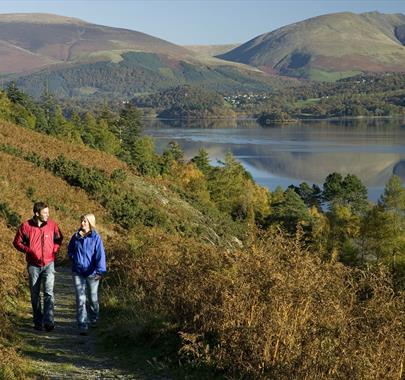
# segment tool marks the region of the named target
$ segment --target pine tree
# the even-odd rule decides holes
[[[201,148],[199,151],[198,155],[192,158],[191,161],[195,163],[198,168],[206,175],[208,174],[211,168],[209,160],[209,156],[207,151],[205,149]]]

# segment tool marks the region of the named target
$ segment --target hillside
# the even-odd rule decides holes
[[[220,91],[264,90],[270,91],[284,84],[282,79],[272,77],[256,68],[215,58],[205,54],[200,54],[158,38],[136,31],[93,24],[77,19],[47,14],[2,14],[0,18],[0,72],[7,80],[16,79],[19,86],[35,96],[39,96],[45,87],[61,97],[90,97],[102,99],[108,97],[127,98],[139,93],[152,92],[183,84],[193,84]],[[288,85],[292,82],[285,80]]]
[[[147,51],[153,53],[182,57],[189,55],[188,50],[176,45],[140,32],[119,28],[115,28],[93,24],[77,19],[48,14],[2,14],[0,18],[0,38],[3,48],[0,52],[0,73],[14,73],[31,72],[46,65],[61,63],[95,62],[103,60],[120,60],[120,54],[126,51]]]
[[[185,45],[184,47],[189,50],[193,51],[195,53],[200,56],[214,56],[222,54],[224,54],[240,45],[241,44],[224,44],[220,45]]]
[[[70,97],[89,98],[103,100],[107,98],[127,99],[139,94],[155,92],[184,84],[190,84],[212,90],[224,92],[273,91],[282,86],[294,86],[297,82],[291,79],[268,75],[248,67],[239,67],[210,57],[209,62],[187,61],[180,61],[172,58],[151,53],[137,52],[128,52],[123,54],[121,61],[117,63],[104,61],[95,63],[83,64],[66,67],[52,67],[33,74],[17,77],[16,85],[38,98],[46,88],[59,97]]]
[[[303,77],[318,80],[332,80],[364,72],[405,71],[405,53],[404,42],[405,14],[383,14],[375,12],[361,14],[347,13],[339,13],[320,16],[282,27],[269,33],[263,34],[218,57],[223,59],[248,64],[269,72],[298,77]]]
[[[136,209],[138,226],[143,224],[139,209],[150,213],[148,229],[165,229],[165,220],[172,230],[178,229],[199,231],[204,237],[215,242],[216,235],[203,215],[168,188],[133,174],[127,166],[112,156],[83,146],[69,143],[0,121],[0,314],[0,379],[51,378],[86,378],[99,374],[116,374],[120,365],[112,354],[101,354],[102,340],[96,333],[87,339],[79,338],[76,332],[74,294],[69,266],[57,268],[55,294],[57,300],[55,320],[56,324],[55,334],[34,334],[31,325],[31,312],[27,294],[26,266],[24,256],[15,250],[11,243],[18,223],[32,216],[33,201],[43,200],[49,204],[51,217],[58,222],[65,237],[65,241],[58,256],[58,263],[66,262],[66,248],[70,237],[79,225],[79,216],[86,212],[93,212],[97,218],[97,229],[103,237],[108,259],[109,277],[112,282],[117,262],[121,261],[120,248],[123,244],[142,245],[143,233],[141,227],[131,232],[123,227],[110,208],[89,190],[74,184],[61,174],[41,166],[39,160],[32,161],[32,155],[35,151],[39,157],[55,161],[61,154],[68,160],[79,160],[86,168],[98,168],[109,174],[114,170],[120,169],[125,171],[128,179],[118,184],[120,192],[137,194],[132,201],[127,198],[127,209],[131,206]],[[149,378],[143,369],[138,379]],[[107,200],[116,197],[112,194],[106,193]],[[126,373],[125,378],[135,378]],[[153,215],[160,218],[153,222]],[[153,372],[152,368],[147,368],[147,372]],[[106,325],[102,331],[109,331]],[[104,296],[107,303],[110,298]]]
[[[95,178],[101,182],[103,176],[108,180],[114,171],[120,170],[126,172],[126,179],[118,185],[123,196],[126,191],[130,193],[136,193],[136,201],[139,207],[147,209],[152,213],[154,208],[159,210],[160,216],[171,223],[170,229],[187,223],[204,232],[199,238],[212,239],[216,232],[210,227],[205,227],[205,217],[188,203],[182,200],[175,192],[146,179],[133,174],[127,165],[113,156],[103,152],[89,148],[83,145],[74,144],[19,127],[12,124],[0,121],[0,171],[4,179],[0,185],[1,194],[0,201],[7,202],[12,209],[24,218],[28,218],[31,214],[32,204],[33,199],[46,199],[54,210],[56,219],[60,220],[64,230],[75,231],[78,216],[85,210],[91,209],[98,214],[108,230],[113,231],[120,224],[120,220],[114,221],[113,215],[109,215],[108,208],[94,192],[82,186],[70,183],[69,176],[60,171],[53,171],[52,166],[44,167],[41,159],[47,159],[55,163],[59,162],[62,155],[68,164],[75,161],[80,163],[77,168],[83,167],[89,170],[93,169],[100,170],[101,178]],[[106,203],[113,194],[105,194]],[[39,159],[32,159],[32,154]],[[68,170],[75,171],[74,166]],[[44,152],[43,147],[49,147]]]
[[[7,327],[0,330],[0,379],[38,377],[57,378],[69,368],[69,374],[121,375],[121,370],[136,378],[212,379],[237,378],[300,380],[305,376],[316,379],[400,379],[403,373],[403,348],[405,344],[405,283],[404,228],[405,190],[399,177],[390,177],[378,206],[367,202],[367,189],[355,175],[328,174],[322,188],[304,183],[271,193],[258,185],[230,152],[222,163],[212,166],[204,148],[190,161],[186,161],[180,146],[171,141],[161,155],[156,154],[152,138],[137,134],[139,112],[127,103],[115,118],[110,110],[65,118],[59,105],[49,99],[36,103],[12,85],[0,97],[0,115],[19,124],[0,121],[0,264],[0,324]],[[11,239],[21,221],[31,215],[32,202],[41,199],[48,203],[53,218],[59,222],[67,239],[77,228],[79,214],[90,211],[97,215],[97,228],[106,244],[108,273],[102,279],[100,333],[92,332],[90,338],[72,342],[72,333],[75,329],[73,301],[69,288],[69,269],[59,269],[57,324],[53,333],[43,335],[31,329],[23,257],[12,248]],[[86,147],[85,143],[109,151],[111,146],[100,143],[118,137],[120,146],[113,150],[118,157]],[[66,242],[59,255],[65,256]],[[96,350],[96,342],[106,353]],[[75,350],[75,342],[84,346]]]

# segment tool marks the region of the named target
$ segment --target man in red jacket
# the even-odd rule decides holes
[[[63,237],[59,228],[55,222],[49,219],[49,208],[44,202],[38,202],[34,204],[33,210],[34,214],[32,219],[25,221],[19,228],[14,239],[13,244],[16,249],[26,254],[26,258],[29,276],[29,283],[31,295],[31,300],[33,312],[34,328],[38,330],[46,329],[46,331],[52,331],[54,328],[54,296],[53,292],[54,282],[54,266],[55,256],[62,242]],[[42,312],[40,289],[43,282],[44,306]]]

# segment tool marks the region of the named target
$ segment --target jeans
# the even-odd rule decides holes
[[[46,325],[54,325],[54,292],[53,294],[55,272],[53,261],[47,265],[43,267],[37,267],[32,265],[28,265],[29,281],[34,324],[39,326]],[[43,293],[44,297],[43,310],[42,312],[41,297],[41,284],[43,284]]]
[[[88,323],[96,323],[99,317],[98,288],[100,281],[93,276],[88,276],[86,277],[73,273],[73,277],[75,289],[76,297],[76,316],[79,329],[86,330],[88,327]],[[85,305],[88,298],[88,307]]]

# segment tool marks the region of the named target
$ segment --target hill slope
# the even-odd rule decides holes
[[[27,283],[24,274],[26,270],[24,256],[16,251],[11,244],[16,228],[20,222],[32,216],[32,206],[34,201],[42,200],[50,204],[51,218],[58,221],[65,239],[57,259],[66,260],[66,245],[70,237],[78,227],[79,216],[85,212],[93,212],[97,217],[97,228],[103,237],[106,248],[110,273],[114,273],[114,257],[122,242],[128,242],[130,233],[119,225],[119,220],[112,217],[109,208],[102,205],[99,199],[85,189],[71,183],[59,174],[42,166],[34,159],[33,153],[49,162],[53,161],[62,154],[68,161],[79,160],[84,167],[102,169],[108,174],[117,169],[124,170],[128,179],[122,183],[122,189],[136,193],[137,207],[150,211],[156,203],[162,212],[161,215],[175,225],[180,223],[193,224],[206,237],[212,234],[200,212],[171,191],[131,173],[126,165],[110,155],[81,146],[67,143],[0,120],[0,279],[0,379],[27,378],[25,371],[33,372],[41,377],[52,378],[60,378],[68,366],[71,378],[86,376],[90,373],[117,374],[118,361],[102,354],[94,348],[95,338],[86,339],[79,356],[73,353],[74,347],[73,336],[77,346],[77,339],[75,335],[74,309],[71,305],[74,301],[73,293],[65,296],[64,292],[70,285],[70,268],[63,277],[57,274],[56,295],[58,302],[56,309],[56,330],[51,335],[33,334],[31,327],[31,312],[26,301],[23,316],[19,300],[24,298]],[[23,330],[23,339],[14,338],[17,330]],[[16,323],[17,316],[24,320]],[[69,305],[63,305],[69,298]],[[133,377],[126,374],[125,379]]]
[[[372,72],[395,71],[405,71],[405,49],[404,45],[405,37],[405,15],[401,14],[388,15],[375,12],[361,14],[345,13],[328,14],[285,26],[269,33],[263,34],[218,57],[251,65],[272,72],[277,72],[285,75],[305,77],[313,79],[335,79],[361,71]]]
[[[184,84],[188,84],[205,87],[207,89],[227,92],[240,91],[244,92],[253,90],[270,91],[286,85],[292,86],[297,83],[287,78],[281,78],[277,76],[270,76],[260,71],[228,64],[215,58],[210,58],[209,62],[187,61],[174,59],[170,57],[152,53],[138,52],[128,52],[123,54],[121,61],[116,63],[108,61],[76,65],[67,67],[55,66],[29,75],[21,76],[16,79],[17,85],[30,94],[37,97],[42,93],[45,87],[59,97],[90,97],[102,99],[114,97],[128,99],[137,94],[154,92]]]
[[[129,50],[145,51],[179,57],[183,57],[189,54],[186,49],[171,43],[140,32],[124,29],[93,24],[77,19],[45,14],[2,14],[0,18],[0,40],[2,44],[9,47],[8,49],[0,50],[0,73],[18,73],[32,71],[46,64],[89,62],[112,59],[120,60],[120,54]],[[32,59],[22,59],[30,56]],[[11,61],[17,66],[11,66]]]
[[[184,47],[194,52],[198,55],[205,56],[214,56],[226,53],[240,45],[241,44],[223,44],[219,45],[185,45]]]
[[[180,378],[197,379],[218,377],[300,379],[307,373],[311,379],[380,378],[396,380],[402,377],[405,340],[405,295],[403,291],[404,254],[396,248],[403,245],[403,202],[405,190],[394,176],[379,208],[363,211],[357,207],[366,207],[366,192],[356,178],[333,173],[322,191],[322,198],[334,191],[346,203],[336,203],[337,213],[324,213],[314,205],[310,215],[307,205],[295,189],[270,194],[266,189],[258,187],[231,154],[226,155],[223,166],[210,166],[207,153],[201,150],[192,162],[184,162],[181,150],[175,143],[162,156],[156,157],[149,139],[141,137],[133,147],[147,149],[133,157],[147,165],[159,164],[161,169],[155,177],[137,176],[134,170],[111,156],[86,148],[79,144],[69,144],[5,122],[0,123],[0,265],[0,379],[27,378],[20,354],[35,360],[33,364],[40,377],[61,378],[61,374],[117,377],[120,363],[130,366],[146,363],[156,370],[175,370]],[[41,199],[48,201],[54,219],[60,223],[66,237],[75,231],[80,213],[91,211],[97,215],[98,226],[107,247],[108,274],[103,278],[101,331],[111,355],[103,357],[92,350],[92,340],[86,340],[88,347],[72,348],[73,313],[65,314],[68,305],[62,290],[69,281],[68,276],[60,277],[56,295],[66,310],[57,309],[57,328],[50,337],[35,332],[37,339],[26,338],[18,344],[13,337],[16,330],[28,327],[27,312],[21,325],[11,320],[20,307],[16,301],[18,284],[25,287],[23,257],[12,248],[10,239],[21,220],[30,217],[32,202]],[[350,253],[355,243],[364,253],[379,259],[373,269],[371,260],[359,262]],[[16,108],[3,100],[0,114],[8,116]],[[283,235],[283,228],[297,228],[296,236]],[[398,285],[394,283],[392,262],[395,262]],[[363,236],[358,236],[365,226],[373,228]],[[385,208],[396,217],[388,220]],[[395,221],[395,230],[384,228]],[[139,367],[129,373],[137,378]],[[40,364],[34,364],[42,355],[46,356]],[[189,376],[193,370],[202,370],[195,376]],[[350,243],[349,252],[344,251],[346,242]],[[315,188],[307,197],[320,192]],[[304,230],[310,222],[313,230]],[[387,250],[380,253],[380,244]]]
[[[39,95],[45,86],[60,96],[99,97],[113,96],[127,98],[135,93],[151,92],[183,84],[195,84],[222,91],[247,90],[270,90],[283,84],[281,80],[270,76],[253,67],[212,57],[207,54],[200,54],[158,38],[136,31],[93,24],[77,19],[45,14],[2,14],[0,18],[0,73],[11,79],[17,79],[19,85],[32,95]]]

